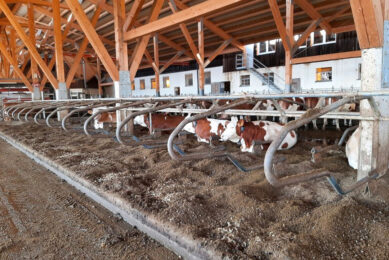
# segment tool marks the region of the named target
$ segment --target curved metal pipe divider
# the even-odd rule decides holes
[[[122,139],[121,132],[122,128],[131,120],[135,118],[137,116],[147,114],[164,109],[178,106],[182,104],[188,103],[191,101],[189,100],[180,100],[182,101],[162,105],[149,108],[146,108],[140,111],[134,112],[133,112],[123,120],[117,128],[116,131],[116,139],[117,139],[119,143],[126,145],[143,145],[145,148],[150,149],[166,145],[166,140],[160,141],[162,140],[152,140],[142,141],[137,137],[133,134],[132,138],[134,142],[128,142]],[[152,122],[149,127],[152,128]]]
[[[264,167],[265,173],[266,178],[271,185],[275,187],[283,187],[283,186],[295,184],[311,180],[322,177],[327,177],[331,184],[339,194],[342,194],[340,186],[336,182],[334,178],[330,176],[330,172],[323,171],[319,172],[317,170],[306,173],[290,176],[279,178],[277,176],[274,172],[273,165],[273,157],[278,148],[286,136],[289,132],[298,128],[327,113],[334,110],[343,105],[349,103],[353,101],[357,101],[365,98],[363,97],[346,97],[325,107],[321,108],[317,108],[309,110],[300,118],[296,120],[290,122],[283,127],[282,130],[277,137],[271,144],[268,149],[265,155],[264,163]],[[374,174],[359,181],[352,187],[353,189],[347,191],[349,192],[372,179],[377,178],[378,174]]]
[[[249,172],[263,167],[263,165],[256,165],[248,167],[244,167],[236,158],[229,153],[220,149],[207,152],[200,152],[188,154],[181,150],[178,146],[174,145],[174,140],[184,127],[187,124],[198,120],[224,111],[246,103],[252,100],[247,98],[233,101],[232,103],[217,107],[206,112],[195,115],[187,118],[182,121],[174,130],[169,137],[167,145],[168,151],[171,158],[175,160],[182,161],[202,159],[220,157],[225,157],[236,167],[243,172]],[[281,158],[278,162],[285,160]],[[179,155],[174,152],[177,151]]]
[[[58,112],[80,106],[81,105],[85,105],[89,104],[94,101],[82,101],[77,103],[77,102],[73,104],[67,104],[63,106],[60,106],[58,107],[49,114],[46,119],[46,123],[49,128],[53,127],[50,123],[50,118],[55,114]],[[61,125],[62,124],[58,125],[61,126]]]
[[[25,117],[25,121],[28,122],[29,122],[28,117],[30,114],[31,113],[36,110],[39,109],[41,109],[47,106],[47,104],[43,103],[38,106],[35,106],[31,108],[31,109],[26,112]]]
[[[21,114],[27,110],[29,111],[37,106],[41,105],[41,102],[36,102],[38,103],[29,103],[29,106],[27,106],[21,109],[17,114],[17,119],[20,121],[22,121],[21,117],[20,119]]]
[[[96,108],[103,106],[107,106],[118,103],[115,101],[114,103],[113,101],[107,102],[103,102],[103,101],[99,103],[94,103],[85,107],[83,107],[73,110],[66,115],[62,120],[61,124],[64,131],[65,130],[67,132],[70,130],[66,127],[66,123],[67,121],[73,114],[84,111],[87,111],[91,109]]]
[[[44,112],[46,112],[46,110],[56,109],[56,108],[65,104],[67,103],[65,102],[61,102],[61,103],[49,104],[45,106],[44,106],[35,114],[34,118],[34,122],[39,125],[40,125],[42,124],[38,122],[38,116]]]
[[[101,114],[105,112],[114,112],[123,109],[135,106],[139,106],[151,102],[150,98],[149,100],[145,100],[136,102],[130,101],[132,102],[122,104],[122,105],[106,109],[100,110],[95,113],[92,115],[85,121],[84,126],[84,132],[87,136],[91,136],[94,134],[98,134],[96,133],[91,134],[89,130],[88,131],[88,127],[91,121],[95,119],[94,118]]]
[[[6,111],[7,116],[11,117],[11,118],[15,119],[14,117],[14,113],[19,109],[23,108],[23,107],[27,106],[27,103],[20,103],[22,104],[18,104],[14,106],[12,106],[7,110]]]

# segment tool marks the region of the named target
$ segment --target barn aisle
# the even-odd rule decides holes
[[[142,233],[128,225],[121,220],[90,200],[67,184],[56,177],[7,143],[0,141],[0,259],[20,259],[24,258],[33,259],[166,259],[179,259],[174,254]]]

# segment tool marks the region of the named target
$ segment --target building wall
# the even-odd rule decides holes
[[[352,58],[348,59],[318,62],[305,64],[298,64],[293,66],[293,79],[300,79],[302,91],[317,90],[324,90],[357,89],[361,88],[361,82],[358,78],[358,71],[361,58]],[[264,94],[269,92],[268,87],[261,82],[254,74],[250,73],[246,70],[240,70],[228,72],[223,72],[223,66],[209,68],[204,71],[211,71],[211,83],[229,81],[231,89],[231,94],[251,93]],[[160,75],[160,82],[161,86],[160,91],[161,96],[174,96],[174,87],[179,87],[182,96],[189,95],[198,95],[198,77],[197,70],[190,70],[188,71],[168,73]],[[135,89],[132,93],[133,96],[140,97],[155,96],[156,92],[151,86],[151,80],[155,76],[146,76],[135,78]],[[332,67],[332,81],[328,82],[316,82],[316,68]],[[275,76],[275,83],[282,89],[284,85],[284,66],[271,67],[270,70],[279,76]],[[240,77],[243,75],[250,75],[250,86],[241,86]],[[193,74],[193,86],[185,87],[185,74]],[[169,76],[170,84],[170,88],[163,88],[163,77]],[[205,95],[211,94],[211,84],[205,85]],[[145,89],[140,91],[140,80],[145,79]],[[259,72],[266,73],[266,69],[258,69]]]
[[[198,70],[190,70],[188,71],[169,73],[167,73],[160,75],[160,96],[174,96],[174,91],[175,87],[180,87],[180,94],[184,96],[187,95],[198,95]],[[132,91],[132,95],[137,97],[142,96],[156,96],[156,90],[151,88],[151,81],[154,77],[154,75],[150,76],[139,77],[135,78],[135,90]],[[211,73],[211,82],[219,82],[224,81],[224,76],[222,70],[222,66],[205,69],[205,72],[210,71]],[[192,74],[193,78],[193,86],[185,86],[185,74]],[[163,88],[163,77],[167,76],[169,77],[170,84],[170,88]],[[211,91],[211,84],[205,84],[205,94],[209,94]],[[143,78],[145,81],[145,89],[143,90],[140,89],[140,82]]]

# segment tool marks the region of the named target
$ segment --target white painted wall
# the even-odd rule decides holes
[[[293,79],[301,78],[301,87],[303,91],[314,90],[327,90],[352,89],[360,89],[362,83],[358,78],[358,67],[361,62],[361,58],[346,59],[302,64],[293,65]],[[223,66],[204,69],[211,72],[211,83],[229,81],[231,84],[231,94],[248,93],[256,93],[260,94],[269,92],[269,89],[254,75],[245,70],[223,73]],[[160,82],[161,86],[160,91],[161,96],[174,96],[174,87],[180,87],[181,95],[198,95],[198,74],[196,69],[190,71],[171,73],[160,75]],[[145,77],[140,77],[135,79],[135,89],[132,93],[133,96],[155,96],[156,93],[154,89],[151,89],[151,80],[155,76],[149,76]],[[333,80],[330,82],[316,82],[316,69],[323,67],[332,67],[332,76]],[[275,76],[275,83],[282,88],[284,85],[284,66],[269,68],[280,77]],[[240,86],[240,75],[250,75],[250,86]],[[193,86],[189,87],[185,87],[185,74],[193,74]],[[169,76],[170,84],[170,88],[163,88],[163,76]],[[205,95],[210,94],[212,85],[208,84],[205,87]],[[140,80],[145,78],[145,90],[140,90]],[[258,69],[261,73],[266,73],[266,69]]]

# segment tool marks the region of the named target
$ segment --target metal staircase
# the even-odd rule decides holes
[[[249,72],[259,79],[263,84],[264,86],[268,86],[273,92],[278,93],[283,93],[283,88],[279,87],[275,82],[276,77],[278,82],[284,82],[284,79],[277,74],[257,59],[256,58],[252,56],[248,56],[250,59],[251,57],[253,61],[252,66],[249,67]],[[265,69],[266,73],[264,74],[258,71],[259,68]]]

